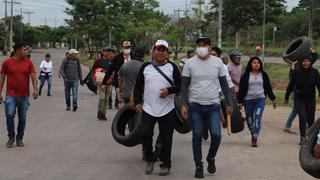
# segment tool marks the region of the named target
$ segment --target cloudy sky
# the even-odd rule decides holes
[[[22,9],[24,19],[23,20],[26,24],[28,21],[28,12],[33,12],[30,15],[30,20],[32,25],[40,25],[46,24],[53,27],[56,25],[59,26],[64,24],[64,19],[70,18],[64,13],[65,8],[69,5],[63,0],[55,0],[53,1],[49,0],[14,0],[17,2],[21,2],[21,4],[14,4],[14,14],[20,14]],[[185,9],[186,0],[159,0],[160,4],[159,10],[163,11],[167,14],[172,14],[174,10],[179,9]],[[287,6],[288,10],[290,10],[297,5],[299,0],[287,0]],[[4,17],[5,7],[2,0],[0,2],[0,17]],[[187,0],[187,5],[190,7],[195,0]],[[10,6],[8,6],[8,14],[10,14]]]

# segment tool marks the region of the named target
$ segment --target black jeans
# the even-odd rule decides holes
[[[157,121],[159,125],[159,137],[160,135],[162,145],[160,154],[159,159],[164,163],[160,165],[160,167],[164,167],[171,168],[171,161],[172,139],[174,130],[175,120],[175,112],[173,109],[172,111],[165,115],[161,117],[154,117],[143,111],[142,118],[143,125],[142,129],[143,139],[143,149],[145,150],[146,160],[149,162],[155,162],[156,160],[153,154],[153,139],[154,127],[156,123]]]
[[[308,123],[308,127],[311,127],[315,120],[315,116],[316,102],[315,98],[310,99],[306,98],[302,98],[295,96],[294,99],[294,105],[295,109],[298,114],[299,118],[299,122],[300,136],[303,137],[306,135],[306,123]]]

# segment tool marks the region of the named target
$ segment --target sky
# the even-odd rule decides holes
[[[29,23],[28,12],[31,12],[30,17],[30,21],[32,25],[48,25],[52,27],[64,25],[65,24],[64,19],[71,18],[63,12],[68,5],[64,0],[14,0],[15,2],[19,2],[22,4],[14,4],[14,15],[21,14],[21,8],[23,13],[23,23]],[[186,0],[157,0],[160,2],[160,6],[159,10],[167,14],[173,14],[173,11],[179,9],[185,9]],[[293,7],[297,6],[299,0],[287,0],[287,9],[290,11]],[[1,0],[0,1],[0,17],[5,17],[5,3]],[[187,0],[188,7],[192,6],[192,2],[196,0]],[[10,15],[10,6],[8,6],[8,15]]]

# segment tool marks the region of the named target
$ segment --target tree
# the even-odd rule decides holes
[[[185,30],[181,27],[175,24],[168,24],[163,31],[164,35],[163,34],[162,39],[164,39],[168,41],[168,42],[171,46],[175,56],[174,57],[175,61],[178,57],[178,53],[180,53],[185,45]]]

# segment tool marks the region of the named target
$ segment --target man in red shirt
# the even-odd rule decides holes
[[[4,84],[6,77],[7,79],[6,89],[5,110],[6,114],[8,135],[9,139],[7,143],[7,147],[10,148],[13,146],[15,139],[15,134],[14,119],[16,112],[16,108],[18,111],[18,123],[16,139],[16,144],[21,147],[24,146],[22,140],[24,135],[24,131],[26,122],[26,115],[29,105],[29,101],[30,91],[29,93],[30,75],[34,89],[33,97],[35,100],[38,96],[38,85],[35,68],[31,60],[28,60],[25,46],[17,42],[14,47],[14,56],[9,58],[3,62],[1,70],[0,83],[0,102],[3,103],[3,98],[1,94]]]

